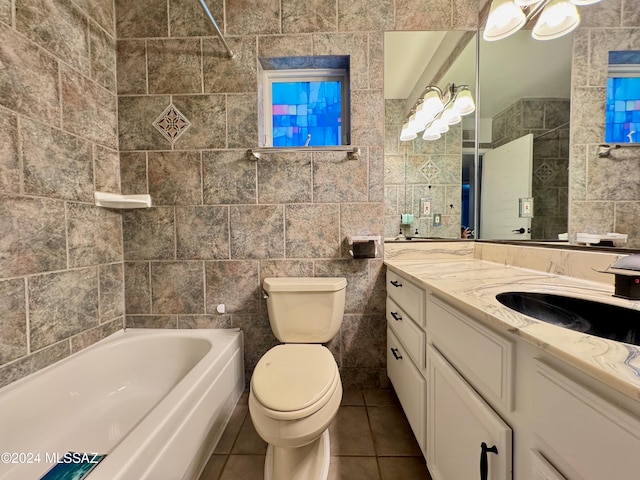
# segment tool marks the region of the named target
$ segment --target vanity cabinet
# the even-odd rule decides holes
[[[404,277],[388,269],[387,274],[387,297],[386,308],[387,330],[387,373],[423,454],[426,452],[425,432],[426,422],[426,335],[424,329],[425,291]]]
[[[508,480],[512,478],[512,430],[475,391],[433,345],[428,345],[429,383],[429,395],[427,405],[428,416],[427,420],[428,430],[427,444],[428,450],[427,462],[434,480],[478,479],[483,480]]]

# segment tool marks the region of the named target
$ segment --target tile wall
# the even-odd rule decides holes
[[[0,386],[41,368],[123,327],[123,289],[124,281],[122,223],[119,213],[93,207],[93,190],[118,192],[120,187],[117,128],[115,18],[112,0],[86,1],[0,0],[0,232]]]
[[[640,148],[624,148],[613,151],[608,158],[598,158],[598,147],[604,141],[604,107],[606,95],[608,52],[612,50],[640,50],[640,3],[636,0],[605,0],[597,4],[581,7],[582,24],[574,34],[572,77],[569,227],[570,239],[575,239],[577,232],[601,233],[612,232],[629,234],[628,247],[640,248]]]
[[[460,229],[462,186],[462,123],[452,126],[449,131],[436,141],[426,141],[419,137],[409,142],[400,142],[399,137],[403,124],[406,120],[406,100],[389,100],[385,101],[384,189],[385,193],[385,238],[395,238],[401,229],[405,236],[414,236],[417,229],[419,236],[446,238],[460,238]],[[400,214],[414,214],[414,223],[410,226],[400,225]],[[424,214],[422,198],[430,204],[430,214]],[[433,216],[440,212],[442,220],[440,225],[434,225]]]
[[[531,223],[531,239],[557,239],[557,234],[567,232],[568,220],[567,215],[569,175],[568,169],[569,159],[569,137],[570,99],[521,99],[494,117],[492,123],[492,148],[498,147],[529,133],[534,134],[533,151],[532,193],[534,200],[534,217]],[[549,133],[540,137],[545,131]]]
[[[166,328],[236,326],[244,329],[247,379],[260,356],[277,341],[271,333],[260,283],[267,276],[345,276],[348,281],[346,310],[341,332],[329,345],[339,362],[344,388],[376,388],[387,386],[385,363],[385,299],[382,251],[375,260],[351,260],[345,240],[348,235],[384,235],[384,153],[383,34],[384,30],[475,28],[477,16],[477,0],[364,1],[323,0],[209,1],[209,6],[236,57],[229,59],[197,1],[168,0],[138,1],[116,0],[119,139],[123,192],[151,194],[155,205],[151,210],[127,212],[123,215],[127,325]],[[256,64],[260,56],[350,55],[352,143],[362,149],[361,160],[349,161],[339,153],[268,154],[256,163],[246,158],[247,149],[258,146],[258,101]],[[162,136],[152,123],[172,104],[190,124],[173,142]],[[215,313],[217,304],[226,305],[226,314]]]

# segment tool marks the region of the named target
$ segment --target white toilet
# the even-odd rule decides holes
[[[252,377],[249,399],[249,410],[256,431],[268,444],[265,466],[265,480],[325,480],[328,476],[330,453],[328,427],[337,413],[342,397],[342,387],[337,364],[331,352],[323,345],[338,333],[344,312],[346,279],[318,277],[314,278],[299,277],[295,278],[266,278],[263,284],[271,327],[274,334],[283,344],[270,349],[258,362]]]

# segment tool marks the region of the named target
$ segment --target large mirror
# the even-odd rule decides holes
[[[386,113],[385,172],[385,237],[395,237],[399,234],[432,238],[459,238],[463,226],[473,230],[477,239],[558,240],[558,235],[567,232],[571,55],[572,35],[544,42],[534,40],[526,29],[498,42],[477,41],[475,32],[390,32],[385,35],[385,91]],[[469,84],[475,96],[476,62],[478,60],[479,82],[476,116],[465,118],[438,142],[428,142],[419,138],[406,143],[398,140],[400,128],[416,98],[426,85]],[[402,213],[413,215],[413,223],[401,225]],[[522,161],[514,168],[513,158]]]

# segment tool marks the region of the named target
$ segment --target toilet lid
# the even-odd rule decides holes
[[[284,412],[289,412],[303,409],[313,405],[325,396],[334,383],[338,371],[336,363],[330,351],[322,345],[296,344],[277,345],[270,350],[259,360],[252,377],[252,392],[262,405],[272,410]]]

